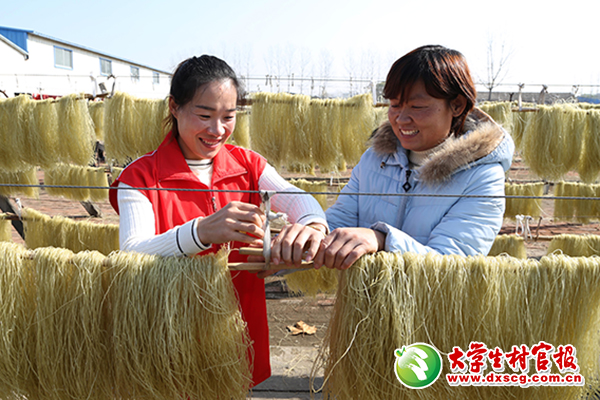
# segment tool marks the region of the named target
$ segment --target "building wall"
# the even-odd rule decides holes
[[[89,94],[100,93],[99,83],[104,82],[108,92],[115,83],[115,91],[122,91],[141,98],[163,98],[168,94],[170,82],[169,76],[159,71],[159,84],[154,83],[152,70],[139,65],[133,64],[88,50],[78,48],[29,33],[28,40],[29,60],[24,60],[22,55],[3,42],[0,42],[0,89],[5,90],[10,97],[17,93],[36,93],[59,96],[74,93],[85,93]],[[73,65],[72,69],[56,67],[54,51],[55,46],[72,51]],[[100,58],[111,60],[112,66],[112,73],[116,78],[109,78],[100,73]],[[139,68],[139,81],[133,81],[131,74],[131,65]]]

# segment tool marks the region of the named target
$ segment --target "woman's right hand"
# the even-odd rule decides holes
[[[314,260],[314,264],[317,269],[323,266],[334,269],[347,269],[363,255],[373,253],[383,249],[385,244],[385,236],[382,232],[376,231],[366,228],[353,227],[351,228],[340,228],[336,229],[332,232],[321,242],[321,246]]]
[[[265,214],[258,206],[248,203],[233,201],[213,214],[198,220],[197,227],[197,235],[201,242],[206,245],[214,243],[218,244],[233,241],[243,242],[252,245],[262,246],[262,239],[264,236],[263,226],[265,221]]]

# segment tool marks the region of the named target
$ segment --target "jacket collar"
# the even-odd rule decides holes
[[[479,162],[501,162],[506,170],[510,165],[514,146],[509,135],[486,114],[476,107],[467,118],[463,135],[456,137],[452,136],[448,138],[428,160],[428,161],[419,168],[419,179],[426,183],[438,183],[448,180],[454,172],[467,168]],[[406,150],[400,146],[400,142],[395,135],[389,122],[384,122],[376,131],[371,140],[371,146],[375,152],[383,156],[392,155],[405,163],[408,161]],[[508,155],[508,163],[504,160]]]
[[[159,181],[179,180],[190,180],[190,174],[195,180],[195,175],[191,171],[182,153],[177,141],[170,131],[156,151],[158,167],[158,177]],[[242,165],[231,153],[231,145],[224,145],[214,158],[213,163],[213,173],[212,182],[215,183],[223,179],[247,173],[247,171]]]

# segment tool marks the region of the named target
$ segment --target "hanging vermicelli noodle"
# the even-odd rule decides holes
[[[35,251],[33,262],[35,266],[36,307],[34,328],[36,339],[35,366],[39,384],[39,398],[60,400],[65,398],[82,399],[99,399],[106,398],[102,394],[110,393],[114,382],[103,371],[107,368],[109,332],[103,322],[103,303],[105,296],[102,278],[103,273],[102,264],[106,257],[96,252],[73,254],[70,250],[53,248],[40,248]]]
[[[114,266],[109,272],[111,283],[108,294],[112,308],[112,356],[114,360],[115,386],[119,389],[116,397],[131,398],[151,398],[172,399],[184,396],[194,399],[237,399],[245,397],[250,381],[248,355],[249,340],[239,311],[227,265],[227,254],[197,258],[170,257],[166,258],[130,253],[115,253],[111,260]]]
[[[123,168],[115,167],[111,167],[111,177],[113,182],[117,179],[121,172],[122,172]]]
[[[522,153],[523,159],[534,173],[540,177],[553,180],[559,179],[567,172],[561,154],[565,142],[563,132],[556,123],[556,116],[564,117],[564,113],[557,107],[541,105],[538,111],[534,116],[530,118],[523,134],[522,147]]]
[[[90,189],[86,188],[88,185],[87,176],[85,173],[85,167],[66,164],[59,164],[45,171],[44,178],[44,183],[48,194],[75,200],[86,201],[90,199]],[[75,186],[73,187],[51,187],[53,186]]]
[[[582,198],[594,198],[596,194],[596,190],[594,186],[587,184],[579,183],[577,187],[577,196],[583,199],[575,201],[575,214],[577,222],[587,224],[595,216],[594,213],[594,200],[585,200]]]
[[[515,147],[517,151],[522,151],[522,145],[523,135],[526,127],[530,119],[535,115],[531,112],[513,112],[512,114],[513,118],[511,135],[515,143]]]
[[[31,160],[28,156],[29,144],[28,146],[31,109],[33,100],[27,95],[19,95],[19,96],[0,101],[0,144],[0,169],[10,172],[20,171],[32,167]]]
[[[597,178],[600,171],[600,110],[591,110],[587,112],[587,124],[583,139],[583,149],[579,160],[578,171],[580,178],[586,183],[593,183]]]
[[[75,200],[84,201],[92,200],[97,201],[104,201],[108,199],[108,189],[94,189],[104,187],[108,188],[108,179],[103,167],[84,167],[73,165],[63,164],[59,164],[53,168],[45,171],[45,185],[52,186],[79,186],[79,188],[69,187],[46,187],[49,194]]]
[[[586,131],[587,119],[587,111],[579,109],[572,105],[565,105],[564,108],[568,118],[565,118],[563,129],[565,129],[565,144],[563,149],[565,161],[565,168],[569,171],[573,171],[577,170],[582,151],[583,143],[583,139]]]
[[[37,176],[37,168],[33,167],[29,167],[28,169],[16,172],[12,172],[0,171],[0,184],[6,184],[33,185],[40,185]],[[8,197],[11,196],[21,195],[32,198],[39,198],[39,188],[32,186],[29,187],[25,186],[0,186],[0,195]]]
[[[548,247],[547,254],[558,253],[573,257],[581,257],[600,256],[600,236],[596,235],[585,235],[561,234],[553,237]]]
[[[328,188],[327,181],[308,181],[305,179],[291,179],[290,182],[293,185],[307,192],[327,192]],[[328,208],[327,201],[327,194],[311,194],[319,203],[323,210],[325,210]]]
[[[166,133],[163,129],[163,120],[168,116],[168,103],[167,99],[136,99],[136,106],[138,113],[139,122],[137,123],[140,127],[136,137],[132,138],[134,141],[134,147],[135,151],[130,158],[136,158],[157,148],[164,139]]]
[[[286,164],[291,171],[295,165],[299,171],[314,174],[314,163],[312,154],[314,137],[309,130],[310,125],[308,120],[310,103],[310,97],[305,95],[294,95],[291,100],[290,118],[292,126],[287,137],[288,155],[288,160]]]
[[[238,111],[236,114],[236,123],[234,131],[230,139],[238,146],[243,147],[247,149],[251,149],[250,143],[249,120],[250,117],[248,111]]]
[[[506,198],[506,208],[504,217],[513,219],[518,215],[528,215],[535,218],[539,217],[541,215],[542,207],[542,198],[533,198],[529,199],[525,198]],[[545,184],[541,182],[536,183],[522,184],[505,184],[505,196],[524,196],[541,197],[543,194]]]
[[[61,156],[60,144],[58,129],[58,103],[52,99],[34,101],[34,107],[32,113],[32,120],[30,124],[30,134],[33,139],[31,145],[31,159],[33,163],[43,168],[48,168],[60,162]]]
[[[488,256],[496,256],[504,254],[517,258],[522,259],[527,259],[527,254],[526,249],[523,237],[515,235],[498,235],[495,239],[492,247],[489,252]]]
[[[6,219],[4,216],[4,214],[0,214],[0,242],[12,242],[12,232],[11,225],[12,227],[10,220]]]
[[[59,98],[58,103],[58,129],[60,140],[60,146],[63,150],[62,154],[64,155],[63,162],[68,162],[82,166],[88,165],[93,158],[95,138],[93,122],[88,110],[87,101],[80,99],[76,93]]]
[[[310,103],[309,131],[312,136],[313,150],[313,157],[315,162],[319,167],[321,172],[334,172],[338,171],[339,163],[341,156],[341,104],[342,101],[338,99],[327,99],[325,100],[313,99]]]
[[[340,135],[340,145],[344,161],[351,165],[356,165],[367,148],[367,143],[373,130],[374,121],[375,115],[374,116],[372,95],[370,93],[355,96],[342,102],[340,109],[341,113],[340,123],[342,128]],[[344,167],[339,170],[345,170]]]
[[[493,120],[500,125],[509,132],[512,132],[513,117],[512,112],[512,102],[485,102],[477,106],[482,110],[492,117]]]
[[[338,270],[323,267],[318,269],[311,269],[303,271],[298,271],[285,275],[286,283],[291,292],[298,293],[313,297],[320,293],[335,293],[338,285]]]
[[[554,204],[554,218],[558,221],[568,221],[572,219],[576,212],[576,206],[577,200],[569,199],[561,200],[563,199],[555,199]],[[577,197],[579,194],[579,184],[576,182],[557,182],[554,187],[554,197]]]
[[[389,253],[380,253],[364,256],[348,270],[343,270],[324,349],[319,357],[325,368],[325,397],[341,399],[480,399],[501,398],[524,399],[579,399],[587,388],[579,387],[539,387],[495,386],[451,387],[443,377],[450,372],[447,356],[455,345],[466,351],[472,341],[484,343],[489,350],[498,347],[505,352],[523,344],[530,348],[542,341],[557,346],[571,343],[577,350],[577,363],[585,380],[596,377],[600,342],[598,335],[600,296],[600,258],[574,258],[563,256],[547,256],[538,261],[530,259],[522,260],[510,257],[470,257]],[[394,375],[394,350],[418,342],[429,343],[439,349],[443,359],[442,377],[425,390],[411,390],[400,384]]]
[[[100,167],[96,168],[92,167],[88,167],[87,169],[88,185],[91,187],[103,187],[108,188],[108,177],[106,173],[104,168]],[[108,201],[108,189],[90,189],[90,199],[93,201]]]
[[[107,258],[96,252],[73,253],[65,249],[45,248],[29,251],[20,245],[0,242],[0,337],[0,395],[4,398],[72,399],[143,398],[168,399],[187,397],[194,399],[245,398],[251,379],[248,354],[249,339],[238,306],[227,264],[227,252],[199,258],[165,258],[134,253],[115,253]]]
[[[285,93],[255,93],[252,97],[253,100],[250,118],[250,126],[252,146],[253,150],[264,156],[274,167],[279,169],[288,159],[289,153],[289,138],[295,131],[295,127],[293,123],[292,95]]]
[[[119,249],[119,227],[115,224],[98,224],[85,221],[74,221],[68,218],[57,216],[51,217],[30,208],[25,208],[23,211],[25,226],[25,241],[28,248],[33,249],[50,246],[70,249],[75,252],[90,250],[91,251],[97,251],[107,255]]]
[[[89,101],[88,104],[89,112],[93,122],[94,126],[95,138],[100,141],[104,140],[104,109],[105,105],[104,101]]]
[[[24,398],[32,388],[37,388],[37,379],[34,373],[35,359],[36,336],[33,330],[36,305],[36,297],[32,261],[27,258],[28,251],[21,245],[7,242],[0,242],[0,319],[2,326],[0,330],[0,398],[8,399]]]

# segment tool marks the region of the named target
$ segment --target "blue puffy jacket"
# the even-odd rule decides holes
[[[383,124],[373,136],[372,145],[363,155],[359,163],[353,170],[350,180],[341,193],[378,193],[426,195],[504,196],[505,173],[511,166],[514,144],[510,136],[486,114],[476,108],[469,115],[465,124],[465,134],[447,139],[434,154],[419,168],[411,171],[406,150],[402,148],[389,123]],[[342,227],[366,227],[386,233],[385,251],[469,255],[482,254],[487,255],[502,225],[505,203],[504,198],[413,196],[378,196],[341,194],[336,202],[326,213],[330,229]]]

